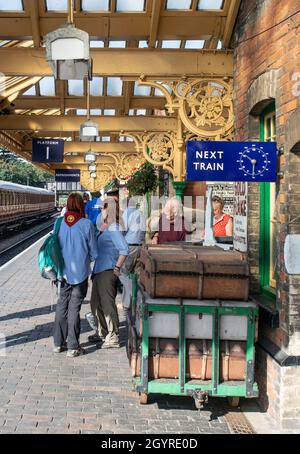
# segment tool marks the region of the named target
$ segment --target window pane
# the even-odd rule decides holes
[[[100,40],[91,40],[90,43],[90,48],[103,48],[104,46],[104,42]]]
[[[137,96],[150,96],[151,91],[151,87],[145,86],[139,86],[136,82],[135,84],[134,91],[134,95]]]
[[[23,5],[22,0],[0,0],[0,10],[3,11],[23,11]]]
[[[44,78],[40,80],[39,84],[40,88],[40,92],[41,96],[55,96],[55,82],[54,77],[44,77]]]
[[[122,91],[123,83],[121,79],[117,77],[108,77],[107,80],[107,95],[110,96],[120,96],[122,95]]]
[[[82,10],[85,11],[95,11],[93,12],[100,11],[108,11],[109,9],[109,0],[82,0]]]
[[[109,48],[125,48],[126,46],[126,41],[110,41],[109,44]]]
[[[171,10],[188,10],[191,8],[192,0],[167,0],[167,2],[166,9]]]
[[[161,48],[173,48],[177,49],[180,48],[181,42],[180,40],[164,40],[163,39]]]
[[[36,96],[36,89],[35,85],[34,85],[25,92],[24,91],[23,96]]]
[[[148,48],[148,42],[144,40],[140,40],[142,41],[139,41],[139,48]]]
[[[74,96],[83,96],[83,81],[79,80],[69,80],[68,83],[68,91],[69,95]]]
[[[102,142],[110,142],[111,140],[110,136],[104,136],[100,139],[102,139]]]
[[[102,110],[100,109],[91,109],[90,112],[91,115],[94,116],[98,116],[102,115]]]
[[[103,112],[104,116],[114,116],[115,114],[115,109],[105,109]]]
[[[186,49],[203,49],[205,41],[206,40],[187,40],[185,46]]]
[[[103,94],[103,78],[101,77],[93,77],[93,79],[90,83],[90,95],[93,96],[102,96]]]
[[[87,114],[87,109],[77,109],[76,114],[79,116],[86,116]]]
[[[145,0],[117,0],[116,11],[119,12],[144,11]]]
[[[46,3],[46,7],[47,11],[67,11],[68,7],[68,0],[47,0]]]
[[[139,109],[136,111],[136,115],[146,115],[146,109]]]
[[[215,10],[222,9],[223,5],[223,0],[200,0],[198,6],[198,10]]]

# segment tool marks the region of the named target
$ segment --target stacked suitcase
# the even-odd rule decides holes
[[[249,267],[242,254],[235,251],[225,251],[221,248],[181,245],[146,246],[142,250],[140,260],[140,285],[142,289],[143,304],[137,305],[134,326],[131,330],[130,360],[133,376],[140,377],[140,350],[142,334],[142,318],[141,309],[142,305],[158,304],[163,305],[211,306],[238,307],[256,306],[249,301]],[[149,315],[148,326],[149,334],[149,378],[179,378],[179,314],[161,311]],[[186,375],[188,379],[210,380],[212,375],[212,315],[198,313],[185,315],[186,362]],[[223,315],[220,319],[220,379],[224,381],[245,380],[246,366],[247,317]]]

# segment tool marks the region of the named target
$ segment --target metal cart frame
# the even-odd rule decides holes
[[[141,307],[142,327],[142,335],[140,356],[141,360],[141,376],[134,379],[134,387],[140,394],[141,403],[147,403],[149,393],[164,394],[193,397],[197,408],[201,408],[207,400],[208,396],[236,398],[230,401],[236,406],[240,397],[251,398],[258,397],[258,387],[254,380],[255,348],[255,328],[258,315],[258,308],[252,307],[229,307],[223,307],[220,300],[217,306],[201,306],[201,300],[198,306],[179,305],[165,304],[147,304],[144,300]],[[149,379],[148,372],[149,344],[149,315],[154,312],[170,312],[179,314],[179,379]],[[213,319],[212,352],[212,380],[195,380],[186,378],[186,352],[185,329],[185,318],[186,314],[211,314]],[[246,363],[246,379],[241,381],[220,382],[220,340],[219,336],[220,320],[221,315],[246,316],[247,320]],[[137,277],[132,274],[133,284],[133,293],[132,306],[136,305],[137,291]]]

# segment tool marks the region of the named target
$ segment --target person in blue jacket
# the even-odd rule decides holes
[[[90,200],[86,203],[85,208],[85,213],[87,217],[93,224],[96,228],[96,224],[97,218],[101,213],[101,209],[102,205],[101,196],[100,192],[96,192],[93,196],[92,200]]]
[[[67,204],[67,209],[60,227],[58,237],[64,261],[64,279],[61,285],[59,297],[57,302],[54,326],[54,352],[59,353],[64,350],[67,342],[67,357],[76,357],[86,352],[80,346],[79,340],[80,334],[80,310],[88,289],[88,278],[91,273],[91,262],[96,260],[97,256],[97,248],[95,230],[91,221],[85,218],[83,198],[80,194],[74,193],[69,196]]]
[[[99,228],[100,232],[97,241],[97,247],[98,255],[95,263],[93,272],[94,276],[91,299],[91,310],[96,320],[98,326],[95,335],[89,337],[89,341],[94,342],[105,340],[100,348],[116,348],[120,347],[119,338],[119,319],[115,300],[117,295],[117,282],[120,275],[120,270],[129,252],[128,245],[124,237],[120,223],[119,205],[114,199],[107,199],[104,204],[102,215],[103,224]]]

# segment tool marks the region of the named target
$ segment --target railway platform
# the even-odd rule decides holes
[[[65,353],[57,354],[52,353],[52,331],[55,307],[51,311],[51,306],[53,302],[50,283],[40,277],[37,262],[37,252],[43,240],[39,240],[36,244],[0,269],[0,324],[1,328],[0,371],[0,433],[88,433],[107,434],[138,433],[147,434],[164,433],[173,434],[186,433],[223,434],[251,432],[251,427],[238,408],[230,415],[221,401],[212,399],[202,412],[195,410],[193,399],[167,396],[154,396],[147,406],[140,406],[138,395],[132,390],[132,381],[123,339],[124,320],[120,311],[122,349],[116,350],[102,350],[88,343],[87,338],[91,333],[83,315],[89,311],[89,293],[82,309],[82,329],[81,342],[87,351],[87,355],[77,358],[67,358]],[[236,424],[229,425],[236,418]]]

